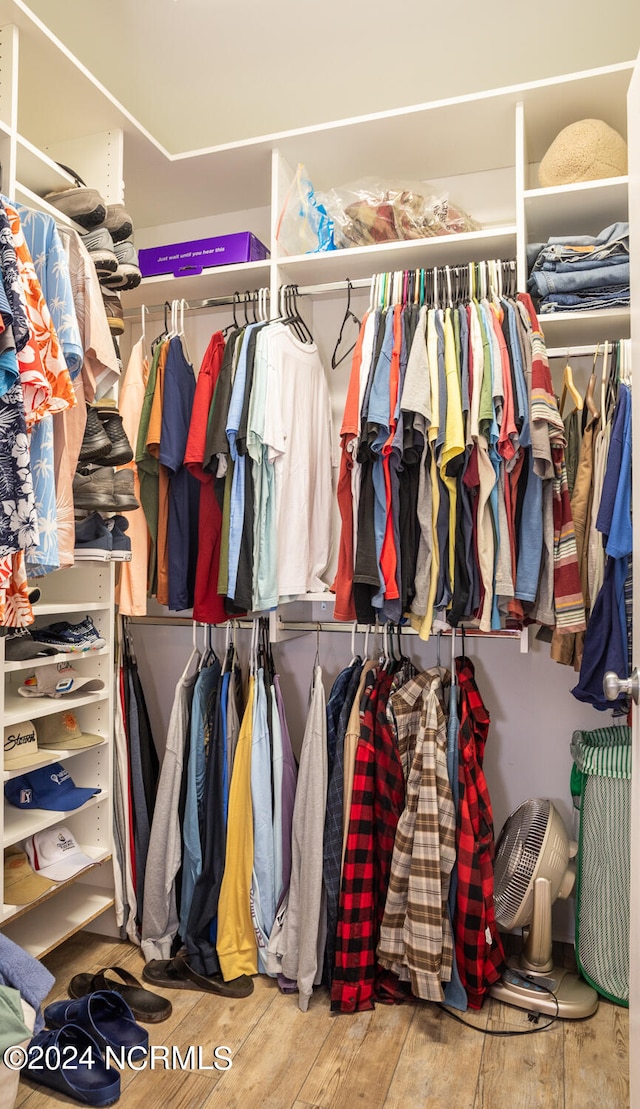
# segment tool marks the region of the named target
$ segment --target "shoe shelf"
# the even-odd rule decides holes
[[[105,689],[97,692],[80,695],[75,697],[57,698],[44,697],[40,698],[27,698],[15,693],[10,689],[5,691],[5,702],[4,721],[5,725],[17,723],[27,720],[35,720],[41,717],[54,714],[68,709],[74,711],[83,706],[109,700],[111,695],[106,681]]]
[[[203,269],[200,274],[175,277],[171,275],[160,275],[143,279],[140,285],[135,289],[122,291],[123,301],[127,311],[144,305],[161,305],[166,300],[181,298],[189,300],[206,299],[232,295],[234,291],[248,288],[252,290],[269,284],[270,276],[270,263],[268,259],[263,261],[248,262],[237,264]]]
[[[82,871],[63,882],[58,883],[38,898],[26,905],[13,905],[5,903],[2,908],[2,912],[0,916],[0,923],[18,919],[33,908],[42,904],[79,881],[80,878],[85,878],[93,873],[93,866]],[[111,853],[100,848],[82,846],[82,852],[92,859],[96,867],[112,859]]]
[[[34,208],[43,212],[53,217],[57,222],[74,229],[80,233],[84,233],[84,229],[77,224],[63,213],[55,208],[21,181],[17,181],[15,188],[15,199],[30,208]]]
[[[35,809],[25,810],[19,809],[11,805],[5,800],[4,805],[4,831],[3,846],[8,847],[58,823],[66,822],[78,814],[86,812],[105,802],[110,803],[110,796],[108,790],[103,789],[100,793],[90,798],[81,806],[71,811],[62,811]],[[79,841],[83,851],[85,845]]]
[[[113,893],[107,888],[76,882],[76,885],[64,886],[59,892],[60,896],[46,900],[44,904],[36,903],[30,911],[14,921],[2,925],[3,933],[36,958],[43,957],[63,942],[84,928],[114,906]]]
[[[109,656],[110,647],[106,646],[97,650],[91,650],[71,654],[67,653],[58,653],[54,655],[46,655],[33,659],[11,662],[5,662],[4,668],[6,673],[30,671],[37,667],[59,664],[65,662],[79,661],[89,658]]]
[[[72,187],[76,184],[74,178],[59,166],[49,155],[42,151],[19,133],[16,138],[16,175],[18,180],[40,197],[55,190]]]
[[[3,772],[3,780],[7,781],[13,778],[18,777],[27,772],[36,770],[55,762],[62,762],[75,757],[81,756],[88,750],[95,750],[103,748],[107,743],[106,738],[102,744],[95,744],[92,748],[69,749],[59,749],[47,748],[43,755],[42,759],[34,763],[27,768],[16,768],[15,770]]]
[[[84,613],[107,610],[109,606],[108,602],[92,601],[87,602],[39,602],[33,606],[34,617],[80,613]]]

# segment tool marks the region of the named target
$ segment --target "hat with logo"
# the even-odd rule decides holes
[[[51,749],[82,749],[104,742],[104,737],[91,733],[83,733],[80,728],[76,716],[69,710],[40,718],[38,725],[38,743],[40,748]]]
[[[81,851],[74,837],[67,827],[58,825],[35,834],[26,841],[25,850],[34,872],[56,882],[64,881],[93,865],[93,860]]]
[[[67,769],[61,763],[52,763],[42,768],[9,780],[4,785],[5,798],[13,805],[22,809],[32,809],[37,808],[56,811],[69,811],[77,808],[102,790],[98,787],[76,787]]]
[[[4,852],[4,905],[27,905],[55,886],[54,882],[33,872],[25,852],[12,846]]]
[[[104,683],[101,679],[84,677],[71,665],[63,662],[55,666],[39,667],[18,689],[18,693],[25,697],[36,697],[47,696],[57,698],[70,694],[96,692],[104,689]]]
[[[29,629],[12,630],[5,640],[5,661],[23,661],[42,656],[56,654],[56,648],[34,640]]]
[[[4,771],[33,765],[42,759],[38,746],[38,741],[35,727],[32,721],[25,721],[18,724],[9,725],[4,728]]]

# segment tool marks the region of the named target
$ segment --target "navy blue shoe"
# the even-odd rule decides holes
[[[111,991],[97,991],[77,1000],[66,1000],[55,1002],[46,1007],[43,1014],[47,1026],[51,1028],[60,1028],[70,1022],[79,1025],[103,1048],[109,1046],[115,1049],[140,1047],[146,1050],[148,1046],[148,1032],[136,1023],[130,1008],[121,996]]]
[[[129,527],[129,522],[125,516],[121,515],[116,515],[105,521],[105,525],[109,531],[112,544],[112,552],[111,556],[114,561],[131,561],[132,554],[131,549],[131,539],[125,533]]]
[[[111,558],[112,546],[112,536],[99,512],[94,512],[82,521],[76,521],[75,528],[74,560],[95,560],[106,561]]]
[[[101,1049],[95,1039],[82,1027],[70,1023],[57,1030],[44,1030],[32,1039],[28,1049],[29,1061],[23,1073],[32,1081],[86,1105],[100,1107],[112,1105],[119,1099],[121,1090],[120,1075],[117,1070],[106,1067],[102,1058]]]

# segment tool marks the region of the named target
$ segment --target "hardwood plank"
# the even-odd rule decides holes
[[[478,1082],[485,1038],[470,1028],[465,1028],[435,1005],[423,1003],[416,1007],[416,1012],[398,1059],[393,1078],[384,1105],[384,1109],[404,1109],[408,1106],[420,1105],[427,1109],[438,1109],[447,1104],[463,1109],[473,1106]],[[471,1011],[459,1015],[479,1030],[486,1028],[489,1012],[487,1005],[480,1012]]]
[[[329,1033],[331,1020],[326,989],[314,992],[307,1013],[298,1010],[297,997],[274,994],[272,1003],[266,1010],[262,1018],[243,1043],[233,1061],[233,1069],[225,1072],[214,1086],[205,1107],[222,1105],[226,1109],[288,1109],[294,1102]]]
[[[565,1109],[598,1109],[602,1107],[623,1109],[629,1105],[629,1087],[628,1010],[601,999],[598,1010],[593,1017],[583,1021],[565,1021],[564,1029]]]
[[[318,1058],[299,1093],[300,1099],[323,1109],[341,1109],[360,1100],[370,1109],[383,1106],[396,1064],[415,1011],[413,1003],[399,1006],[377,1005],[375,1010],[351,1015],[336,1015],[331,1018],[331,1028]]]
[[[530,1109],[533,1105],[547,1109],[564,1109],[563,1021],[557,1021],[548,1030],[537,1034],[509,1037],[486,1037],[483,1053],[474,1109]],[[524,1010],[489,999],[484,1005],[489,1008],[487,1029],[502,1030],[523,1030],[532,1027]]]

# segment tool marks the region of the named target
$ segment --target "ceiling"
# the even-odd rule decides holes
[[[474,0],[461,0],[454,6],[414,0],[391,6],[387,0],[325,0],[320,4],[305,0],[95,0],[27,0],[31,9],[166,150],[174,154],[357,115],[514,84],[632,59],[640,48],[640,4],[635,0],[608,0],[605,18],[600,0],[540,0],[529,8],[503,0],[485,6]]]

